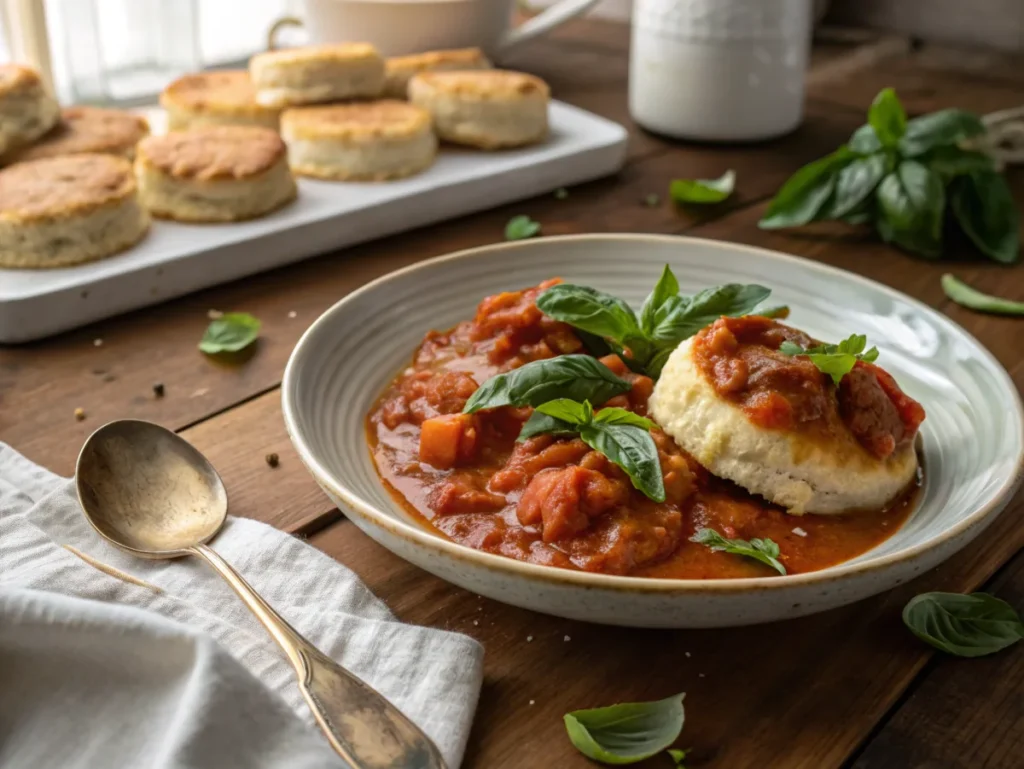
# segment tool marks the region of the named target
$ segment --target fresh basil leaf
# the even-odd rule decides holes
[[[489,378],[474,392],[464,407],[463,413],[472,413],[481,409],[505,406],[536,406],[562,397],[580,401],[589,400],[599,404],[631,388],[630,383],[620,378],[604,365],[588,355],[578,354],[533,361],[506,373]]]
[[[622,408],[614,407],[610,407],[599,410],[594,419],[595,422],[603,424],[625,424],[637,426],[649,431],[655,428],[655,424],[651,420]]]
[[[646,363],[646,374],[655,380],[659,378],[669,358],[675,349],[675,345],[669,345],[658,350],[650,357]]]
[[[658,451],[650,432],[646,429],[630,424],[610,424],[595,422],[580,428],[580,435],[585,443],[601,453],[625,471],[635,487],[651,499],[660,502],[665,502],[665,492]]]
[[[541,311],[550,317],[601,337],[609,338],[621,342],[633,335],[640,335],[641,331],[633,310],[621,299],[588,287],[569,284],[558,284],[548,289],[537,298],[536,305]]]
[[[757,560],[774,569],[782,575],[787,575],[785,567],[778,559],[780,554],[779,546],[772,540],[755,538],[749,541],[725,538],[715,530],[708,528],[702,528],[696,532],[690,541],[708,546],[713,552],[721,552],[748,557]]]
[[[941,284],[944,292],[949,299],[960,305],[979,312],[1006,315],[1024,315],[1024,302],[1006,299],[986,294],[976,290],[959,280],[949,273],[942,275]]]
[[[925,166],[915,161],[902,161],[894,172],[885,177],[879,186],[876,195],[880,217],[876,224],[883,238],[915,253],[931,258],[941,256],[943,215],[945,204],[945,192],[940,178]]]
[[[884,147],[894,147],[905,133],[907,129],[907,116],[893,88],[884,88],[875,98],[868,112],[868,123]]]
[[[982,152],[964,150],[954,146],[938,146],[916,158],[947,181],[975,171],[995,171],[995,164],[991,157]]]
[[[905,157],[915,158],[936,147],[952,147],[965,140],[986,133],[986,127],[978,115],[960,109],[945,109],[912,119],[906,125],[906,130],[899,142],[899,152]]]
[[[733,191],[735,183],[735,172],[730,169],[717,179],[705,180],[676,179],[671,181],[669,191],[671,199],[677,203],[691,203],[702,204],[717,203],[723,201],[730,196]]]
[[[936,648],[956,656],[975,657],[987,655],[1009,647],[1024,638],[1024,624],[1015,610],[1004,601],[986,593],[964,594],[933,592],[916,596],[905,606],[902,616],[905,624],[918,638]]]
[[[677,769],[685,769],[683,762],[690,751],[681,749],[670,749],[667,751],[674,764]]]
[[[750,313],[770,295],[771,290],[760,285],[726,284],[706,289],[689,298],[677,297],[667,303],[669,310],[653,331],[652,336],[655,340],[666,342],[678,342],[688,337],[723,316],[742,316]]]
[[[830,376],[837,387],[842,378],[852,370],[858,361],[873,362],[877,359],[879,353],[875,346],[865,352],[867,341],[865,335],[854,334],[837,344],[824,344],[805,349],[790,341],[784,341],[778,348],[781,353],[789,356],[804,355],[822,372]]]
[[[866,124],[860,127],[852,134],[848,144],[850,150],[860,155],[867,155],[872,154],[878,151],[883,147],[872,125]]]
[[[807,351],[799,345],[788,340],[781,343],[778,349],[780,353],[791,356],[806,354]]]
[[[578,434],[578,426],[547,415],[535,410],[523,426],[516,442],[522,442],[539,434],[549,434],[557,436],[566,436]]]
[[[657,313],[660,308],[664,306],[667,301],[679,294],[679,284],[667,263],[654,288],[643,304],[640,315],[640,326],[645,334],[651,334],[655,326]]]
[[[526,215],[519,215],[510,219],[506,225],[505,232],[505,239],[510,241],[530,238],[540,233],[541,229],[541,225]]]
[[[750,314],[762,317],[777,319],[785,319],[789,317],[790,313],[790,308],[786,305],[776,305],[778,306],[762,307],[755,308]]]
[[[583,425],[588,424],[592,421],[594,416],[591,404],[587,401],[580,402],[565,398],[561,398],[540,404],[536,407],[536,411],[564,422],[574,425]]]
[[[223,314],[210,322],[198,346],[201,351],[208,354],[216,354],[228,352],[237,352],[251,345],[258,337],[261,326],[261,322],[250,313],[233,312]]]
[[[802,167],[786,182],[769,205],[764,217],[760,220],[758,226],[763,229],[771,229],[804,225],[816,219],[829,200],[834,190],[838,172],[846,165],[854,160],[857,156],[844,145],[834,153]]]
[[[951,208],[960,227],[982,253],[998,262],[1013,263],[1020,259],[1019,230],[1020,226],[1019,213],[1005,178],[993,170],[971,172],[958,178],[951,184]]]
[[[684,693],[658,701],[638,703],[625,703],[599,708],[574,711],[563,716],[570,742],[586,757],[606,764],[623,765],[635,763],[655,755],[666,749],[677,739],[683,728],[685,715],[683,705]]]
[[[843,219],[868,200],[886,173],[887,160],[884,154],[879,153],[854,160],[839,171],[836,180],[835,188],[827,216],[830,219]]]

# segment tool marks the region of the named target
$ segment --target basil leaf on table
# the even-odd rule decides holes
[[[530,238],[540,233],[541,225],[526,215],[520,215],[514,217],[508,221],[505,230],[505,239],[510,241]]]
[[[949,273],[942,275],[941,284],[944,292],[949,299],[960,305],[979,312],[1006,315],[1024,315],[1024,302],[1011,300],[989,295],[972,288]]]
[[[883,179],[877,190],[876,197],[880,217],[876,224],[878,231],[886,241],[893,242],[909,251],[930,258],[941,256],[943,215],[945,204],[945,192],[940,177],[921,163],[914,161],[902,161],[896,170]]]
[[[585,756],[599,762],[614,765],[627,765],[649,758],[668,748],[682,732],[685,716],[683,705],[684,693],[658,701],[637,703],[624,703],[606,707],[574,711],[563,716],[570,742]]]
[[[804,225],[815,220],[831,198],[839,170],[856,159],[856,154],[844,145],[832,154],[804,166],[786,181],[770,204],[763,218],[759,221],[758,226],[763,229],[771,229]]]
[[[852,213],[870,197],[886,174],[887,160],[883,154],[875,154],[867,157],[856,159],[840,170],[836,178],[835,189],[827,217],[831,219],[842,219]]]
[[[957,178],[951,186],[951,206],[958,224],[979,250],[994,260],[1005,263],[1015,263],[1020,257],[1019,230],[1019,213],[1009,187],[1004,178],[993,170],[984,170],[970,173]]]
[[[956,656],[976,657],[994,653],[1010,646],[1024,638],[1024,624],[1015,610],[1004,601],[985,593],[964,594],[933,592],[916,596],[905,606],[902,616],[905,624],[918,638],[936,648]]]
[[[198,346],[201,351],[208,354],[217,354],[227,352],[238,352],[255,342],[258,337],[261,326],[261,322],[251,314],[240,312],[226,313],[211,321],[204,334]]]
[[[868,113],[868,122],[878,139],[884,147],[894,147],[904,135],[907,129],[907,117],[903,107],[892,88],[885,88],[875,97]]]
[[[954,146],[938,146],[916,158],[945,180],[949,181],[957,177],[977,171],[995,171],[994,162],[991,157],[981,152],[964,150]]]
[[[686,179],[675,179],[670,182],[669,194],[672,200],[677,203],[687,203],[706,204],[722,202],[732,194],[735,184],[735,172],[730,169],[717,179],[709,180],[698,179],[694,180]]]
[[[780,550],[777,544],[773,540],[756,538],[747,541],[740,539],[732,539],[726,538],[716,531],[709,528],[702,528],[696,532],[690,541],[708,546],[713,552],[724,552],[754,559],[774,569],[781,575],[787,575],[785,567],[779,560]]]
[[[667,751],[674,764],[677,769],[685,769],[683,762],[690,751],[682,749],[670,749]]]
[[[882,149],[882,145],[873,127],[869,123],[861,126],[852,134],[848,144],[849,149],[853,152],[859,155],[868,155],[876,152]]]
[[[597,360],[587,355],[578,354],[534,361],[504,374],[500,374],[487,380],[474,392],[463,409],[463,413],[473,413],[481,409],[505,406],[534,406],[560,398],[568,398],[579,401],[590,400],[600,404],[617,395],[628,391],[631,387],[630,383],[622,379]]]
[[[916,157],[938,147],[952,147],[963,141],[984,134],[986,129],[980,117],[967,111],[956,109],[945,109],[915,118],[906,123],[905,131],[898,144],[899,151],[905,157]]]
[[[770,289],[754,284],[727,284],[703,290],[692,297],[676,297],[668,303],[670,307],[650,334],[656,340],[678,343],[723,316],[742,316],[750,313],[770,295]]]

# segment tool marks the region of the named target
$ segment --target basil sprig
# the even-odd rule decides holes
[[[665,490],[658,451],[650,432],[654,425],[650,420],[624,409],[614,407],[602,409],[595,414],[589,401],[578,402],[568,399],[557,399],[537,406],[530,418],[523,426],[518,440],[522,441],[539,434],[548,433],[562,436],[577,435],[589,446],[602,454],[627,473],[634,487],[654,501],[665,502]]]
[[[876,346],[866,350],[866,336],[854,334],[837,344],[824,344],[805,349],[790,341],[783,342],[779,348],[780,352],[788,356],[802,355],[808,357],[821,372],[830,376],[837,387],[844,376],[852,370],[858,361],[873,362],[878,358],[879,353]]]
[[[752,558],[776,570],[781,575],[787,575],[785,567],[779,560],[780,550],[778,544],[769,538],[754,538],[748,541],[740,539],[732,539],[726,538],[716,531],[709,528],[702,528],[696,532],[690,541],[708,546],[713,552],[722,552]]]
[[[676,203],[691,204],[709,204],[721,202],[730,196],[734,188],[736,176],[734,170],[728,170],[719,178],[710,180],[696,179],[675,179],[670,182],[669,193],[671,199]]]
[[[599,762],[612,765],[633,764],[651,757],[668,748],[679,736],[683,728],[685,717],[683,705],[684,694],[679,694],[659,701],[618,704],[606,707],[573,711],[564,716],[564,722],[570,741],[586,757]]]
[[[505,239],[509,241],[527,239],[539,234],[541,230],[541,226],[539,222],[532,220],[528,215],[518,215],[509,220],[506,225],[505,232]]]
[[[228,352],[238,352],[255,342],[258,337],[261,326],[261,322],[251,314],[242,312],[234,312],[223,314],[211,321],[204,334],[198,346],[202,352],[213,355]]]
[[[948,273],[942,276],[941,285],[947,297],[957,304],[979,312],[995,314],[1024,316],[1024,302],[1010,300],[990,295],[976,290],[959,280],[954,276]]]
[[[692,296],[679,295],[679,283],[667,264],[654,289],[644,302],[639,316],[621,299],[585,286],[562,284],[551,287],[537,298],[537,307],[548,316],[573,326],[589,335],[585,341],[593,354],[616,353],[632,368],[657,378],[669,356],[678,344],[721,316],[739,316],[749,314],[770,295],[770,289],[757,285],[728,284],[706,289]]]
[[[591,356],[578,354],[533,361],[509,372],[489,378],[474,392],[463,409],[464,413],[473,413],[481,409],[508,406],[535,406],[560,398],[591,401],[600,404],[615,396],[630,390],[630,383],[614,374],[609,368]]]
[[[976,657],[994,653],[1010,646],[1024,638],[1024,624],[1015,610],[1004,601],[986,593],[964,594],[933,592],[916,596],[905,606],[902,616],[904,623],[917,637],[936,648],[953,655],[963,657]]]
[[[970,149],[969,142],[985,133],[986,127],[977,114],[950,108],[909,120],[892,88],[886,88],[877,95],[868,112],[868,123],[855,131],[848,142],[830,155],[800,168],[780,189],[759,224],[764,229],[799,226],[815,221],[840,220],[857,224],[872,224],[883,240],[930,259],[943,255],[945,222],[950,215],[980,251],[995,261],[1010,263],[1019,260],[1019,216],[1007,183],[987,154]]]

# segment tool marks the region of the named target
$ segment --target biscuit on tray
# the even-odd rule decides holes
[[[384,88],[385,70],[384,60],[372,45],[365,43],[346,43],[270,51],[251,57],[249,69],[258,103],[272,107],[282,107],[379,96]]]
[[[0,155],[21,147],[34,141],[51,129],[58,120],[60,111],[57,103],[44,89],[38,74],[30,68],[14,64],[0,65]]]
[[[124,111],[86,106],[75,106],[61,109],[61,118],[55,127],[38,142],[8,155],[2,159],[5,164],[59,156],[86,153],[110,154],[133,159],[137,142],[149,134],[149,126],[144,118]]]
[[[160,103],[168,115],[168,130],[180,130],[206,125],[254,125],[277,129],[280,110],[257,103],[255,90],[247,70],[216,70],[185,75],[173,81],[161,92]]]
[[[269,128],[250,126],[210,126],[148,138],[139,144],[135,163],[135,171],[142,203],[154,216],[186,222],[227,222],[256,218],[276,210],[294,199],[297,193],[296,184],[288,168],[286,147],[278,134]]]
[[[14,268],[45,268],[66,266],[100,259],[112,255],[133,245],[143,237],[149,227],[149,217],[139,203],[130,161],[112,155],[80,154],[19,163],[0,171],[0,266]]]
[[[433,163],[437,152],[437,140],[431,128],[430,117],[424,110],[402,101],[382,101],[289,109],[282,114],[281,131],[289,149],[289,161],[294,172],[301,175],[334,180],[383,180],[409,176],[424,170]]]
[[[549,88],[543,80],[528,74],[504,70],[422,72],[414,76],[409,82],[409,100],[430,112],[435,130],[440,138],[449,142],[485,149],[497,149],[532,144],[545,139],[548,129]]]
[[[457,49],[433,51],[418,54],[388,58],[385,63],[386,80],[384,93],[387,98],[407,99],[409,80],[418,73],[428,71],[444,71],[457,70],[462,71],[490,69],[492,64],[479,48]]]

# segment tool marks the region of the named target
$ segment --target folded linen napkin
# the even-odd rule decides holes
[[[82,516],[72,482],[50,473],[0,443],[0,766],[16,769],[50,767],[167,767],[283,769],[342,765],[320,734],[295,684],[291,666],[239,599],[213,571],[193,558],[149,562],[118,551],[96,535]],[[297,539],[255,521],[230,518],[213,545],[282,615],[314,644],[385,695],[433,738],[451,768],[460,764],[482,681],[482,647],[470,638],[453,633],[403,624],[345,567]]]

